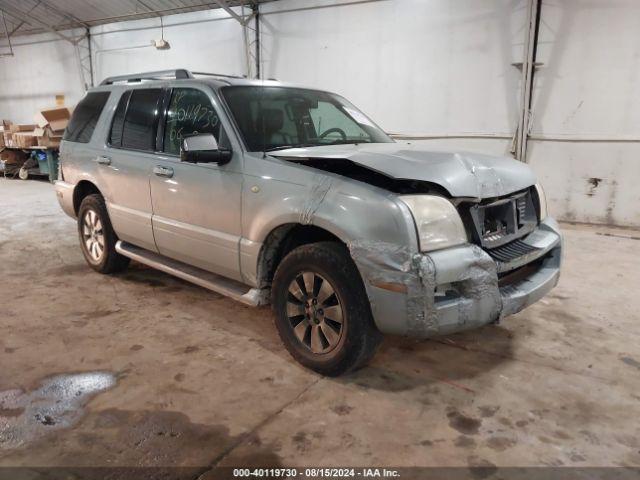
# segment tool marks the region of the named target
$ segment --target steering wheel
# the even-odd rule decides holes
[[[346,141],[347,139],[347,135],[341,128],[335,127],[327,130],[321,134],[319,136],[320,139],[323,139],[332,133],[337,133],[342,137],[341,140]]]

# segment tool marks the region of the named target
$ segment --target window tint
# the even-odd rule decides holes
[[[101,113],[111,92],[90,92],[84,97],[76,107],[64,133],[63,139],[67,141],[83,143],[87,143],[90,141]]]
[[[296,88],[249,86],[231,86],[220,89],[250,151],[257,151],[299,146],[315,146],[335,144],[380,143],[393,142],[390,138],[366,116],[342,97],[326,92]]]
[[[179,155],[182,136],[197,133],[212,133],[223,147],[220,137],[220,120],[207,95],[200,90],[188,88],[176,88],[173,92],[167,113],[164,135],[164,152]]]
[[[122,136],[122,148],[155,151],[155,137],[162,89],[137,89],[132,91],[125,117],[124,126]]]
[[[131,91],[127,91],[121,96],[113,118],[109,140],[109,144],[116,147],[121,147],[122,143],[122,136],[123,132],[125,115],[127,106],[131,93]]]

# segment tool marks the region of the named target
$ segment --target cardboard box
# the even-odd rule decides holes
[[[43,147],[50,148],[54,148],[59,147],[62,139],[62,135],[61,132],[54,132],[48,127],[43,128],[38,128],[33,132],[37,139],[37,145]]]
[[[4,143],[6,147],[13,147],[13,133],[12,133],[9,131],[5,131],[3,134]]]
[[[29,124],[13,124],[10,126],[10,130],[12,133],[25,132],[33,132],[37,127],[37,125]]]
[[[48,125],[53,132],[62,132],[66,127],[71,116],[70,110],[67,107],[57,108],[39,111],[42,118],[42,121],[37,124],[42,128]]]
[[[29,132],[18,132],[13,134],[13,139],[15,147],[22,148],[26,148],[31,147],[36,145],[37,139],[33,131]]]

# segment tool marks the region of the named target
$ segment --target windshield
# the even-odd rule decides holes
[[[295,147],[305,147],[337,144],[374,143],[388,143],[392,141],[386,134],[352,104],[337,95],[326,92],[296,88],[263,86],[232,86],[222,88],[222,94],[229,106],[249,151],[267,151]]]

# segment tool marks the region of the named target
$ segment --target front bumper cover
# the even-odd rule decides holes
[[[430,337],[469,329],[488,324],[515,313],[537,301],[549,292],[559,281],[562,252],[562,239],[557,223],[552,218],[546,218],[535,231],[520,239],[537,249],[535,255],[529,255],[524,266],[521,259],[511,267],[515,269],[530,266],[520,277],[506,285],[500,285],[497,264],[486,252],[476,245],[468,244],[425,254],[412,252],[406,247],[376,242],[353,242],[349,245],[351,253],[363,277],[377,327],[384,333],[421,337]],[[499,269],[504,270],[510,266],[501,265]]]

